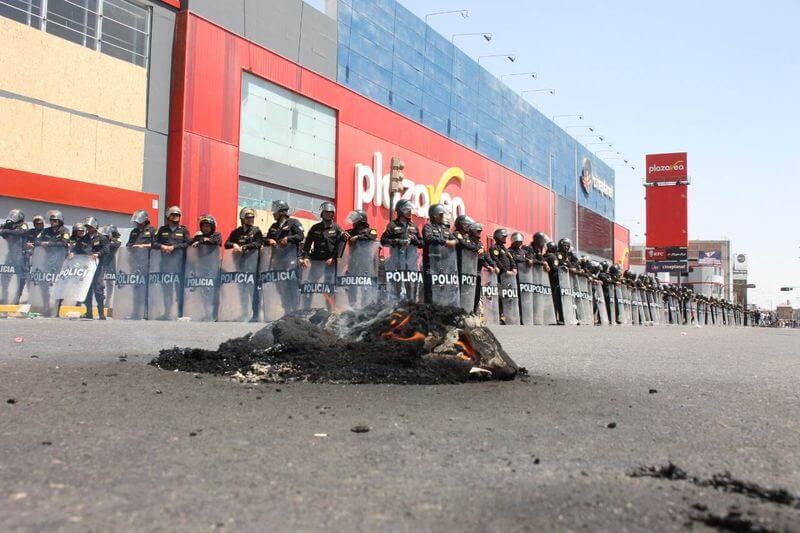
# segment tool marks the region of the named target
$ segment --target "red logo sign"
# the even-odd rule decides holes
[[[646,166],[647,170],[646,177],[646,183],[652,183],[682,181],[688,179],[687,160],[687,153],[672,153],[668,154],[650,154],[646,156]]]

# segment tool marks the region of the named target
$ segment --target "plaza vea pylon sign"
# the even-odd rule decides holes
[[[427,185],[418,183],[408,178],[403,178],[403,187],[405,191],[402,195],[395,195],[395,203],[401,199],[409,199],[414,207],[414,214],[419,217],[427,219],[429,206],[438,203],[443,204],[450,213],[452,221],[458,216],[466,213],[465,201],[459,196],[453,196],[444,190],[453,182],[463,183],[465,178],[463,170],[457,167],[451,167],[443,172],[435,185]],[[359,163],[355,165],[355,209],[362,209],[369,204],[388,210],[390,206],[390,196],[389,192],[390,176],[389,172],[384,172],[383,156],[382,152],[374,152],[372,167]]]

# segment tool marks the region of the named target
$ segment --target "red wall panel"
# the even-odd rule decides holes
[[[407,177],[419,184],[434,185],[448,168],[460,167],[466,176],[463,184],[451,183],[446,190],[451,195],[463,197],[469,214],[485,223],[488,232],[501,225],[512,231],[523,231],[528,238],[533,231],[544,231],[552,235],[551,193],[548,189],[378,104],[188,12],[177,15],[169,152],[168,204],[182,204],[189,226],[195,228],[197,216],[204,212],[215,214],[224,233],[237,224],[235,213],[238,194],[238,153],[242,71],[246,71],[338,110],[336,201],[341,219],[354,207],[355,164],[360,163],[372,167],[372,153],[383,152],[385,173],[392,155],[405,159]],[[370,211],[375,226],[385,225],[387,212],[372,205]]]
[[[684,247],[688,246],[688,213],[687,196],[688,188],[686,185],[646,187],[646,247],[666,247],[679,246]]]
[[[614,261],[616,264],[620,264],[627,270],[630,266],[630,231],[626,228],[615,223],[614,226]]]

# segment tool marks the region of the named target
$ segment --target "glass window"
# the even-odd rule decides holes
[[[241,177],[239,181],[238,209],[245,207],[253,208],[256,212],[256,225],[265,231],[274,221],[271,210],[272,202],[276,200],[286,201],[290,207],[290,213],[301,221],[306,229],[318,221],[316,215],[322,202],[327,201],[332,201],[332,199],[315,196],[299,191],[277,187],[246,179]]]
[[[0,0],[0,15],[37,28],[70,41],[140,66],[146,67],[149,47],[150,12],[148,8],[128,0]],[[43,6],[46,6],[43,18]]]
[[[24,24],[39,28],[41,24],[41,0],[0,0],[0,16],[8,18]]]

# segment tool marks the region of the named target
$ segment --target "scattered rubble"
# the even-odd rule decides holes
[[[230,376],[243,383],[282,383],[289,382],[431,384],[459,383],[477,379],[509,380],[527,372],[512,361],[490,330],[481,325],[478,318],[457,308],[408,302],[404,302],[392,309],[374,306],[358,312],[349,312],[339,315],[320,309],[297,312],[269,324],[254,334],[225,341],[216,351],[175,348],[164,350],[150,363],[162,369]]]

